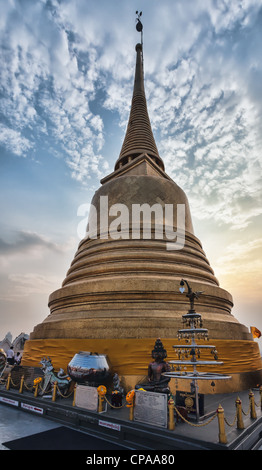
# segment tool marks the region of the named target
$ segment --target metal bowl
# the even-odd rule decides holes
[[[69,375],[74,382],[80,383],[87,382],[96,386],[100,385],[104,385],[112,379],[112,375],[110,369],[109,363],[106,355],[95,354],[85,351],[81,351],[75,355],[67,366],[67,370]]]

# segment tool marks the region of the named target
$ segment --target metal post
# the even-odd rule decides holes
[[[244,429],[244,426],[242,412],[242,403],[239,397],[238,397],[236,401],[237,413],[237,429]]]
[[[98,413],[101,413],[103,410],[103,398],[99,393],[99,400],[98,409]]]
[[[199,392],[198,381],[196,380],[194,380],[195,393],[196,409],[196,420],[198,423],[199,419],[199,397],[198,390]]]
[[[56,382],[55,380],[54,385],[52,399],[52,401],[55,401],[56,399],[57,383],[57,380]]]
[[[10,388],[11,376],[11,372],[10,374],[9,372],[6,386],[6,390],[9,390]]]
[[[76,392],[76,385],[74,386],[73,401],[72,406],[75,406],[75,402]]]
[[[133,402],[129,409],[129,420],[132,421],[134,420],[134,402]]]
[[[217,410],[218,421],[219,429],[219,442],[223,444],[225,444],[227,443],[227,439],[225,431],[224,414],[224,410],[220,404]]]
[[[20,385],[19,393],[21,394],[23,391],[24,376],[24,374],[21,378]]]
[[[199,388],[197,379],[193,379],[193,381],[195,392],[196,411],[196,420],[198,423],[199,419],[199,395],[198,397]],[[194,334],[192,337],[191,344],[191,348],[195,350],[195,349],[197,345],[196,344]],[[193,367],[194,374],[198,373],[197,372],[197,369],[196,364],[194,364]],[[194,323],[192,319],[190,321],[190,328],[192,328],[194,327]],[[192,358],[194,362],[196,362],[196,356],[197,355],[193,354]]]
[[[170,398],[168,404],[169,412],[169,416],[168,429],[170,430],[174,430],[175,428],[174,411],[174,402],[173,398]]]
[[[38,393],[38,389],[39,383],[36,383],[35,387],[34,396],[35,397],[37,397]]]
[[[254,395],[254,394],[251,389],[249,393],[250,405],[250,416],[252,419],[256,419],[257,417],[255,408]]]

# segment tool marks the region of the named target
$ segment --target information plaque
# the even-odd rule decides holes
[[[163,428],[167,427],[167,395],[165,394],[136,390],[135,393],[134,421],[137,421],[152,425],[152,426],[163,427]]]
[[[183,391],[176,391],[176,405],[184,407],[188,410],[188,412],[196,413],[196,398],[194,393],[191,393]],[[199,410],[199,415],[202,416],[204,415],[204,394],[198,394],[199,406],[198,404]]]
[[[98,388],[89,386],[81,385],[77,385],[76,389],[75,400],[75,406],[78,407],[84,408],[91,411],[97,411],[98,405],[98,394],[97,389]]]

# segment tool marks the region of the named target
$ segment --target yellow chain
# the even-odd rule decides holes
[[[216,412],[207,422],[200,424],[196,424],[189,421],[184,418],[180,413],[174,405],[174,408],[177,413],[183,421],[184,421],[190,425],[194,427],[202,427],[207,425],[213,421],[216,417]]]
[[[249,403],[249,407],[247,412],[246,414],[242,408],[242,413],[246,416],[248,416],[250,412],[251,407],[251,403]]]
[[[44,390],[44,389],[41,385],[42,382],[41,381],[38,385],[41,390],[44,391],[44,392],[44,394],[50,394],[51,393],[50,389],[49,391],[45,391]]]
[[[15,387],[19,387],[20,386],[20,382],[19,384],[14,384],[13,379],[12,381],[12,377],[10,381],[14,388]]]
[[[34,385],[31,387],[27,386],[27,385],[24,381],[24,384],[23,384],[27,390],[32,391],[34,387]]]
[[[69,398],[72,394],[74,392],[74,388],[68,395],[63,395],[61,391],[58,386],[57,384],[57,389],[62,397],[65,398]]]
[[[43,382],[39,382],[38,387],[39,385],[39,388],[43,391],[44,390],[41,384]],[[48,393],[50,392],[46,392],[44,393]]]
[[[116,409],[120,409],[124,407],[125,405],[126,407],[126,402],[122,405],[118,407],[115,406],[110,403],[106,397],[105,395],[104,398],[109,405],[113,408]]]
[[[231,427],[234,426],[235,423],[237,419],[237,410],[235,416],[233,423],[232,421],[232,424],[229,423],[225,417],[224,418],[225,423],[229,426]]]

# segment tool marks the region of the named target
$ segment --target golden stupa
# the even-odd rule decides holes
[[[216,368],[212,366],[211,372],[231,374],[232,379],[217,385],[216,392],[235,391],[261,384],[262,364],[259,349],[247,327],[240,323],[231,313],[233,303],[231,294],[220,287],[199,240],[194,234],[188,200],[184,192],[165,172],[164,164],[159,155],[150,124],[144,88],[142,44],[136,44],[136,67],[132,102],[129,120],[123,145],[113,173],[101,180],[101,186],[94,195],[91,206],[97,209],[89,214],[88,235],[81,241],[61,288],[51,294],[49,300],[50,315],[40,324],[36,325],[25,345],[23,364],[38,366],[42,356],[50,356],[54,366],[66,368],[73,356],[81,350],[107,354],[113,368],[119,375],[128,390],[147,375],[147,369],[156,338],[160,337],[171,361],[174,355],[172,346],[178,343],[177,332],[181,325],[181,316],[188,312],[188,299],[178,291],[182,277],[189,282],[194,291],[203,291],[195,306],[209,332],[209,341],[216,346],[219,358],[225,364]],[[144,235],[145,221],[141,219],[136,235],[132,237],[131,220],[125,225],[112,224],[119,210],[124,206],[130,215],[134,206],[143,204],[174,207],[173,217],[165,217],[165,225],[176,232],[177,208],[181,204],[185,209],[185,235],[184,246],[179,249],[167,249],[169,241],[165,234],[160,237],[160,221],[156,212],[149,234]],[[105,216],[101,201],[108,203],[108,212]],[[91,234],[97,220],[97,236]]]

